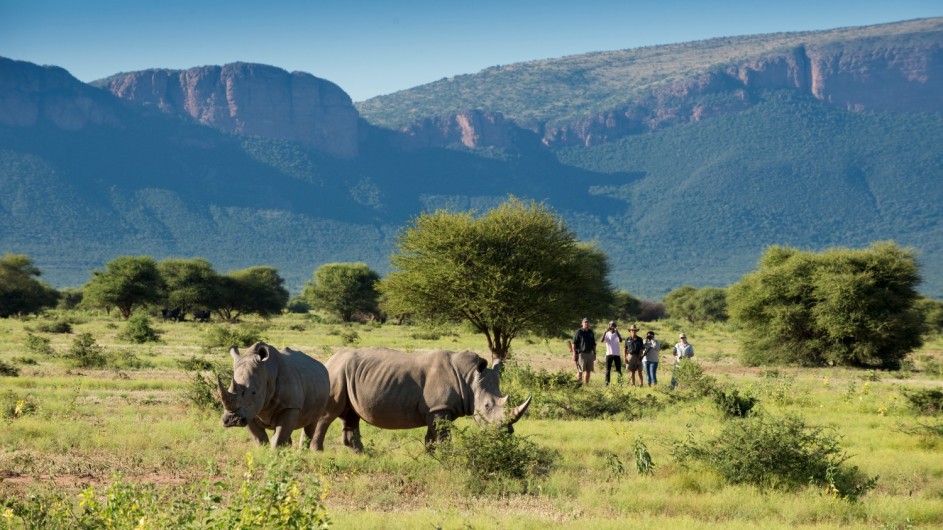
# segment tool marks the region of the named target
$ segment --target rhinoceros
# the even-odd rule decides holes
[[[225,409],[222,419],[224,427],[247,427],[253,438],[261,445],[269,441],[265,429],[274,429],[274,435],[271,441],[272,446],[291,445],[291,431],[303,427],[306,436],[312,440],[317,421],[322,416],[329,397],[329,379],[327,370],[323,364],[301,352],[286,348],[284,352],[262,342],[256,342],[242,356],[234,345],[229,351],[234,360],[233,381],[229,389],[225,388],[221,380],[217,377],[221,399]]]
[[[390,349],[373,348],[340,350],[325,362],[331,382],[330,398],[324,414],[317,424],[313,442],[316,450],[322,450],[324,438],[329,425],[339,416],[343,422],[343,444],[359,452],[363,450],[359,428],[360,419],[382,429],[406,429],[428,427],[425,439],[427,446],[449,435],[436,425],[436,420],[452,420],[459,417],[473,415],[479,423],[498,423],[513,433],[513,425],[529,407],[531,397],[512,410],[506,410],[507,396],[501,396],[499,388],[500,365],[490,369],[486,360],[472,352],[431,351],[423,354],[411,355]]]

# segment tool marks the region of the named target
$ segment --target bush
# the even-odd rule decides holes
[[[222,380],[224,385],[231,381],[233,376],[232,368],[214,367],[210,376],[198,371],[194,371],[189,382],[184,388],[184,400],[198,410],[208,412],[223,412],[223,407],[218,394],[217,376]]]
[[[219,348],[229,349],[233,345],[243,348],[264,340],[263,335],[264,331],[262,327],[251,325],[221,324],[209,326],[203,339],[203,349],[204,353],[211,353],[214,349]]]
[[[301,314],[307,314],[311,309],[311,307],[307,300],[302,296],[296,296],[289,300],[286,306],[286,310],[290,313]]]
[[[126,325],[125,330],[119,333],[119,338],[138,344],[150,342],[159,342],[159,332],[152,328],[150,318],[143,312],[139,311],[132,314],[129,318]]]
[[[686,439],[674,445],[671,453],[682,466],[689,467],[696,461],[714,470],[727,482],[752,484],[762,488],[774,488],[793,490],[809,484],[824,488],[830,494],[854,501],[875,486],[877,478],[864,475],[855,467],[848,468],[843,465],[849,458],[839,448],[837,437],[818,427],[807,426],[803,419],[789,415],[781,417],[755,415],[739,421],[728,422],[716,437],[700,441],[690,431]]]
[[[943,390],[935,389],[903,389],[903,393],[910,403],[912,407],[918,414],[925,415],[939,415],[943,410]]]
[[[246,471],[241,485],[218,482],[183,486],[184,494],[174,494],[173,487],[163,488],[150,484],[127,482],[117,475],[110,484],[97,489],[93,485],[82,491],[77,504],[61,491],[45,496],[30,496],[24,499],[8,498],[0,502],[7,527],[16,528],[215,528],[237,529],[264,528],[270,529],[327,528],[329,521],[323,501],[321,487],[298,455],[285,451],[272,454],[271,460],[258,467],[250,455],[246,456]]]
[[[436,459],[451,471],[465,474],[465,486],[474,494],[486,492],[500,494],[529,492],[534,480],[548,473],[557,455],[553,451],[540,447],[525,437],[515,436],[498,427],[456,429],[452,422],[445,422],[452,433],[452,437],[448,442],[439,444],[435,452]]]
[[[73,366],[83,368],[105,367],[108,361],[104,354],[103,348],[99,345],[90,333],[82,333],[74,339],[71,347],[66,356],[70,361]]]
[[[0,376],[17,377],[19,376],[20,370],[16,367],[0,359]]]
[[[758,401],[755,397],[744,394],[740,394],[737,389],[716,388],[713,393],[713,398],[715,403],[724,416],[734,418],[744,418],[749,415]]]
[[[0,418],[12,420],[38,412],[38,406],[33,397],[28,395],[23,397],[11,391],[7,391],[0,398]]]
[[[63,319],[58,319],[51,321],[45,321],[37,323],[37,331],[47,333],[58,333],[62,334],[67,333],[71,333],[73,329],[71,322]]]
[[[673,368],[672,379],[674,389],[685,397],[692,398],[706,397],[713,393],[717,385],[716,378],[705,373],[703,367],[698,363],[692,360],[682,360],[677,366]]]
[[[49,356],[55,355],[55,351],[51,346],[51,340],[48,338],[40,336],[27,332],[27,337],[24,344],[26,349],[30,352]]]
[[[131,369],[133,370],[154,367],[153,363],[141,359],[129,349],[119,349],[108,354],[108,364],[113,367],[119,369]]]

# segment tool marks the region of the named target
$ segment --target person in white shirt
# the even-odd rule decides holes
[[[675,359],[672,377],[671,388],[674,389],[676,385],[676,379],[674,372],[678,367],[682,360],[693,358],[694,354],[694,349],[692,345],[687,342],[686,334],[682,332],[679,336],[679,342],[674,347],[674,355]]]
[[[605,379],[606,385],[609,385],[612,366],[614,365],[619,375],[620,381],[622,376],[622,367],[620,345],[622,340],[621,336],[617,330],[617,326],[616,322],[612,321],[609,326],[603,338],[606,348],[606,368]]]

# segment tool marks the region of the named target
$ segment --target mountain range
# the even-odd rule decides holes
[[[438,208],[487,209],[511,195],[543,201],[562,215],[582,239],[595,241],[611,258],[613,284],[643,297],[658,297],[681,284],[726,286],[753,268],[764,247],[777,243],[815,250],[892,239],[917,250],[924,276],[923,293],[943,298],[943,17],[857,28],[727,38],[503,65],[354,104],[339,86],[309,74],[249,63],[121,73],[86,85],[59,68],[0,58],[0,250],[31,255],[49,282],[59,287],[85,284],[91,271],[119,254],[208,258],[220,271],[265,264],[276,266],[296,293],[320,263],[361,260],[385,274],[398,231],[420,212]]]

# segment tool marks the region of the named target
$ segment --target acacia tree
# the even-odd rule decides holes
[[[378,313],[378,293],[375,286],[380,279],[379,275],[365,264],[366,263],[334,263],[324,264],[315,271],[312,280],[305,284],[304,296],[314,308],[339,314],[344,322],[350,322],[356,313]]]
[[[0,257],[0,317],[39,312],[44,308],[54,306],[58,299],[58,292],[38,279],[41,274],[40,270],[33,265],[33,261],[27,255],[12,254],[8,253]]]
[[[191,259],[167,259],[158,263],[157,267],[164,284],[163,297],[167,307],[181,309],[184,313],[194,308],[207,308],[211,306],[217,291],[219,275],[208,261],[202,258]]]
[[[233,271],[217,279],[215,294],[211,306],[221,318],[230,321],[235,321],[241,314],[250,313],[256,313],[262,316],[267,316],[279,313],[287,304],[289,297],[289,293],[284,287],[284,281],[275,268],[266,266],[257,266],[241,270]]]
[[[878,366],[895,369],[908,353],[921,345],[921,315],[914,305],[918,298],[916,286],[920,281],[917,264],[912,250],[900,248],[892,242],[874,243],[865,250],[834,249],[819,253],[803,252],[792,248],[772,247],[765,252],[756,271],[748,274],[729,289],[728,299],[731,317],[742,329],[744,360],[749,364],[778,364]]]
[[[146,256],[123,256],[106,263],[104,271],[93,271],[91,280],[84,288],[83,303],[95,307],[108,308],[117,307],[126,320],[131,314],[134,307],[158,302],[164,285],[153,258]]]
[[[485,336],[494,360],[503,360],[507,357],[512,340],[524,331],[557,335],[580,316],[601,314],[612,306],[612,290],[608,278],[609,269],[606,255],[590,246],[578,244],[574,234],[557,215],[538,203],[525,204],[513,198],[477,218],[470,212],[455,213],[444,211],[421,215],[399,236],[398,251],[391,257],[392,273],[378,285],[390,313],[410,314],[434,322],[467,322]]]

